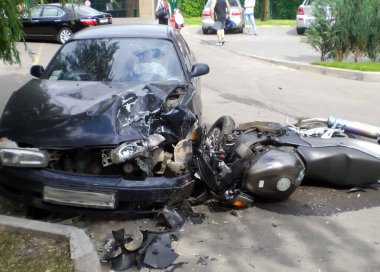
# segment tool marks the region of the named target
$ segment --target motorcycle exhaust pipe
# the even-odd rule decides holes
[[[338,128],[350,133],[359,135],[375,139],[378,139],[380,136],[380,128],[372,125],[367,124],[354,121],[345,120],[341,118],[330,116],[327,122],[327,126],[330,128]]]

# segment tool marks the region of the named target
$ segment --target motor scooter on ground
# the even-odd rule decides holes
[[[288,199],[305,178],[342,187],[360,187],[380,183],[380,128],[362,123],[344,120],[336,117],[303,119],[294,124],[283,124],[272,122],[263,122],[259,121],[241,124],[236,127],[233,118],[229,116],[221,116],[207,131],[205,126],[200,126],[193,131],[193,174],[200,184],[204,184],[207,192],[220,201],[235,206],[248,206],[254,199],[276,201],[280,201]],[[201,199],[204,193],[197,195]]]

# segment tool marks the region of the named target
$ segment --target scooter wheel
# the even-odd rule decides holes
[[[218,118],[210,128],[206,136],[212,148],[216,150],[219,148],[225,134],[229,134],[232,133],[235,128],[235,123],[234,119],[230,116],[220,116],[222,117]]]

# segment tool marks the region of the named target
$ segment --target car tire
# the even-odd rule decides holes
[[[244,27],[243,27],[239,28],[238,34],[239,33],[243,33],[244,29]]]
[[[57,35],[57,41],[62,44],[66,43],[72,36],[73,35],[73,31],[69,28],[68,27],[64,27],[60,29]]]
[[[208,28],[202,28],[202,30],[203,34],[207,35],[209,32]]]
[[[304,28],[298,28],[297,26],[296,30],[298,35],[303,35],[304,34],[306,29]]]
[[[232,133],[235,128],[235,123],[234,119],[230,116],[220,116],[222,117],[218,118],[210,128],[206,136],[207,140],[210,144],[212,149],[218,150],[225,134],[229,134]]]

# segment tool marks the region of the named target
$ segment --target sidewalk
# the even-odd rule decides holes
[[[317,73],[325,75],[363,81],[376,82],[380,82],[380,72],[364,72],[351,70],[323,67],[309,64],[312,62],[320,60],[320,56],[306,41],[305,36],[297,35],[295,27],[263,26],[257,26],[259,36],[252,36],[244,34],[227,33],[225,37],[226,42],[222,49],[232,51],[236,53],[274,64],[294,69]],[[187,26],[185,21],[185,26],[181,31],[184,36],[189,35],[206,43],[212,45],[216,43],[216,35],[212,34],[204,35],[200,26]],[[114,18],[114,24],[157,24],[157,21],[152,18]]]
[[[309,63],[320,60],[320,56],[306,41],[305,36],[297,35],[295,27],[257,26],[259,36],[253,36],[245,34],[226,33],[225,38],[226,42],[222,49],[231,51],[263,61],[278,65],[284,66],[289,68],[349,79],[373,82],[380,82],[380,72],[366,72],[326,67],[316,66]],[[205,42],[213,45],[216,41],[216,35],[212,34],[206,35],[202,34],[201,28],[197,26],[188,26],[182,30],[192,36]]]

